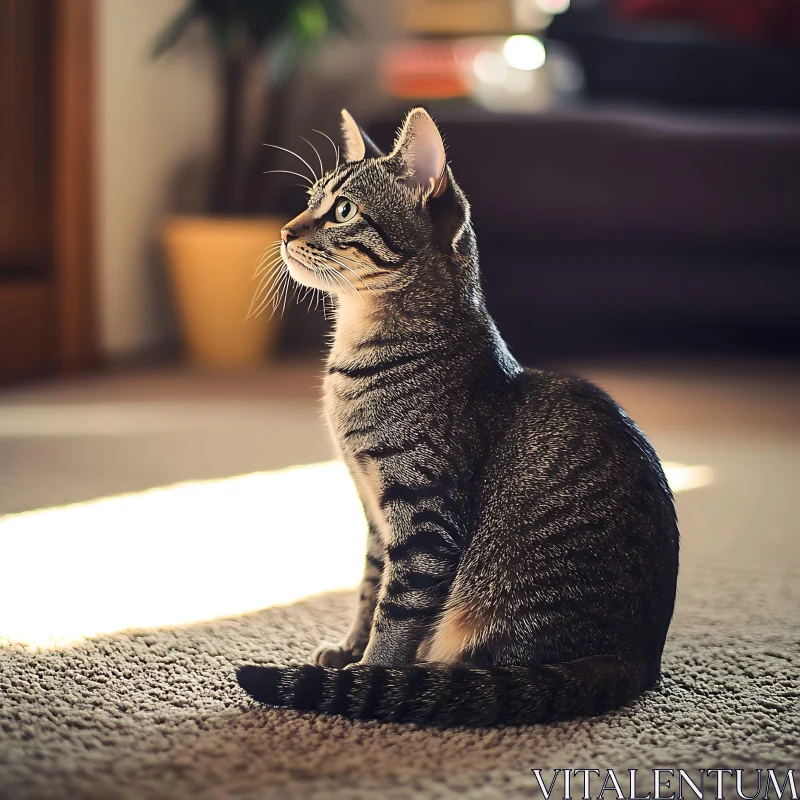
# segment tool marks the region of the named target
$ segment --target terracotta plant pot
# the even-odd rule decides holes
[[[169,264],[183,337],[189,359],[193,364],[215,368],[235,368],[258,364],[266,358],[274,343],[278,320],[276,315],[270,319],[269,307],[256,317],[247,318],[258,282],[253,279],[259,259],[269,245],[279,239],[282,222],[272,218],[248,219],[201,217],[177,217],[166,220],[163,230],[163,239]]]

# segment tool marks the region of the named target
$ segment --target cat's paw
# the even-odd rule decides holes
[[[340,644],[321,644],[314,652],[311,659],[313,663],[320,666],[341,669],[348,665],[359,661],[361,654],[345,648]]]

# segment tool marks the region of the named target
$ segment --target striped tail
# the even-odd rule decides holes
[[[480,669],[431,664],[394,668],[356,664],[343,670],[308,665],[299,667],[244,666],[237,669],[237,679],[241,687],[257,701],[272,706],[344,716],[353,719],[368,719],[442,726],[464,725],[474,727],[531,724],[600,714],[626,703],[656,683],[657,675],[643,665],[612,656],[593,656],[560,664]]]

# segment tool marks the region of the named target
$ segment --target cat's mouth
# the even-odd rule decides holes
[[[332,295],[341,296],[344,286],[354,287],[352,281],[345,277],[341,277],[342,272],[334,268],[315,264],[313,254],[309,263],[304,259],[306,253],[302,245],[292,248],[290,244],[283,243],[281,250],[281,254],[287,266],[291,279],[304,286],[322,291]],[[344,265],[344,269],[353,272],[353,270]],[[359,280],[364,281],[354,273]],[[299,250],[302,255],[295,251]]]
[[[318,272],[316,269],[306,264],[290,252],[287,245],[283,244],[281,250],[281,254],[288,268],[291,277],[297,282],[307,286],[316,287],[317,283],[316,279]]]

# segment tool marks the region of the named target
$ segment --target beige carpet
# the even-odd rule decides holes
[[[345,630],[354,598],[351,593],[335,593],[226,619],[110,634],[39,650],[18,644],[0,648],[0,798],[475,798],[538,797],[531,768],[800,768],[800,435],[790,415],[763,424],[697,422],[687,408],[685,420],[660,420],[652,405],[663,395],[652,383],[631,379],[622,400],[645,425],[665,459],[709,467],[711,484],[679,494],[679,514],[684,537],[677,609],[665,656],[663,686],[628,708],[595,720],[492,731],[427,731],[406,726],[355,723],[254,707],[241,695],[232,668],[241,662],[290,663],[303,660],[319,640],[336,638]],[[131,443],[169,463],[179,461],[174,479],[214,477],[196,473],[179,446],[199,447],[197,432],[170,423],[143,433],[0,433],[0,499],[20,486],[35,500],[31,475],[66,481],[69,499],[86,500],[98,486],[147,487]],[[150,553],[137,557],[132,585],[124,549],[115,544],[105,563],[95,552],[91,569],[69,573],[65,584],[91,597],[91,586],[99,586],[95,604],[111,603],[115,583],[98,574],[115,571],[125,592],[138,591],[144,606],[174,584],[191,587],[192,575],[166,575],[149,537]],[[20,550],[0,532],[0,562],[20,590],[0,608],[0,636],[19,606],[66,603],[64,580],[39,577],[52,571],[54,555],[28,544],[29,559],[7,560]],[[251,419],[239,430],[232,421],[223,446],[230,448],[224,475],[283,465],[276,452],[253,464],[250,441],[261,441]],[[228,573],[237,561],[225,552],[239,544],[234,531],[223,531],[206,549],[219,548],[218,580],[210,579],[195,562],[200,587],[211,596],[235,584]],[[275,581],[274,576],[297,566],[269,563],[269,550],[240,554],[241,582]],[[277,430],[307,412],[310,427],[313,407],[265,405],[265,423]],[[15,504],[9,511],[54,504],[58,486],[39,486],[39,501]],[[297,537],[290,523],[261,521],[265,535]],[[730,417],[731,401],[721,392],[718,418]],[[74,469],[55,472],[49,451]],[[133,559],[138,544],[126,528],[126,546]],[[188,532],[176,522],[163,535]],[[18,398],[8,397],[6,411],[17,409]],[[231,453],[236,446],[245,454],[238,463]],[[264,598],[282,597],[264,585]]]

